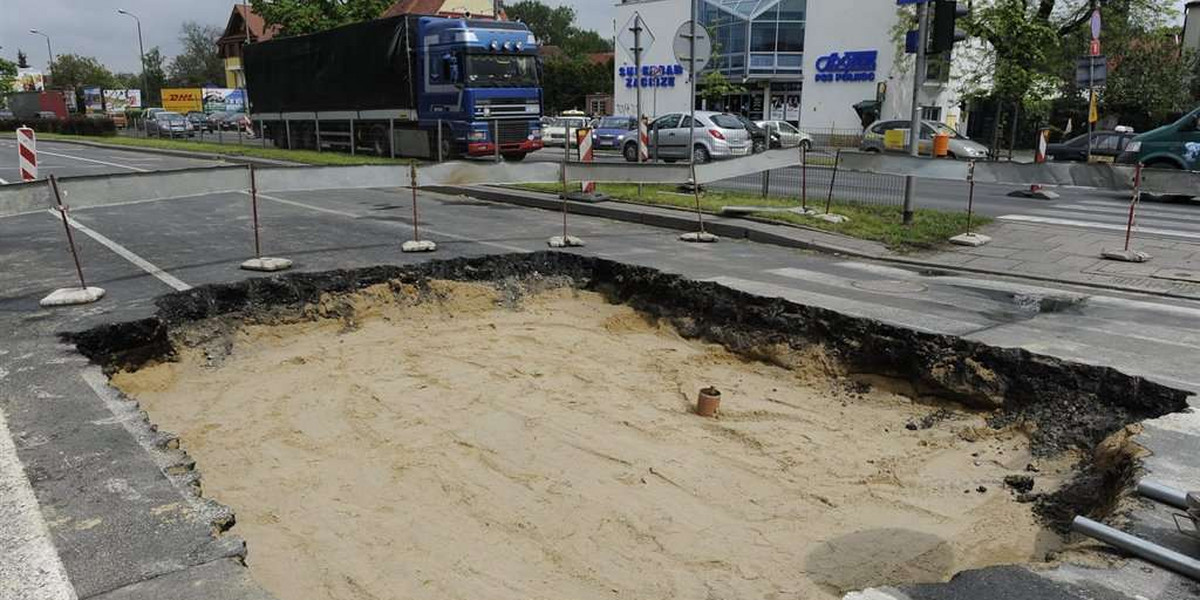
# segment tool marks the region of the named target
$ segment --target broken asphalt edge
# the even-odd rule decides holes
[[[811,239],[805,239],[770,229],[784,229],[842,238],[849,241],[879,245],[875,242],[852,238],[833,232],[749,216],[733,218],[705,213],[706,228],[721,237],[867,259],[896,264],[948,271],[990,275],[1034,281],[1065,284],[1093,289],[1140,294],[1173,299],[1200,300],[1200,294],[1191,294],[1078,279],[1066,279],[1036,274],[994,270],[900,256],[883,249],[876,252],[866,251],[843,245]],[[694,230],[696,222],[694,211],[669,207],[651,206],[613,200],[601,205],[570,201],[570,212],[575,215],[599,217],[656,227],[679,230]],[[429,186],[426,190],[444,194],[469,196],[481,200],[498,202],[548,210],[561,211],[563,200],[558,197],[531,191],[518,191],[496,186]]]

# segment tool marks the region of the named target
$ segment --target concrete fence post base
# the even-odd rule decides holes
[[[1150,261],[1152,256],[1147,253],[1141,251],[1127,250],[1104,250],[1101,255],[1103,259],[1125,262],[1138,263],[1142,263]]]
[[[240,269],[261,272],[273,272],[285,270],[291,268],[293,264],[291,260],[283,258],[267,257],[260,257],[247,260],[240,264]]]
[[[105,294],[105,290],[100,287],[89,287],[83,288],[76,287],[72,288],[61,288],[56,290],[47,296],[40,300],[39,305],[43,307],[50,307],[67,306],[87,304],[95,302],[101,299]]]
[[[965,233],[948,239],[953,244],[961,246],[976,247],[986,245],[992,241],[990,237],[976,233]]]
[[[437,247],[435,242],[428,240],[411,240],[403,243],[401,247],[402,252],[407,253],[431,252],[436,251]]]
[[[548,245],[552,248],[585,247],[584,241],[577,237],[568,235],[566,236],[557,236],[551,237],[548,241]]]
[[[678,237],[682,241],[692,243],[715,243],[719,241],[719,237],[711,233],[700,231],[702,232],[696,232],[684,233]]]

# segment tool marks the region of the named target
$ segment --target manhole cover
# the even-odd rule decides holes
[[[857,288],[869,291],[884,293],[892,293],[896,294],[925,292],[928,288],[925,285],[915,282],[899,280],[867,280],[865,281],[855,281],[851,284]]]

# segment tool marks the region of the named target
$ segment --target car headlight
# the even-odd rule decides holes
[[[530,134],[534,139],[539,138],[542,136],[542,130],[539,128],[532,128]]]
[[[469,136],[468,137],[469,141],[480,142],[487,140],[488,132],[479,130],[474,130],[469,132]]]
[[[1140,151],[1142,143],[1139,141],[1129,141],[1125,148],[1125,152],[1130,152],[1135,153]]]
[[[626,134],[620,134],[617,136],[617,140],[620,141],[624,141],[626,138]]]

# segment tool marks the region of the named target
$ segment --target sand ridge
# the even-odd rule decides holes
[[[310,598],[824,598],[868,585],[944,580],[964,568],[1039,560],[1060,544],[1000,482],[1032,461],[1022,431],[988,429],[981,414],[955,410],[926,429],[904,428],[938,409],[886,390],[824,375],[819,348],[775,361],[808,368],[789,369],[736,356],[718,346],[684,339],[670,328],[588,291],[548,289],[519,300],[488,285],[439,282],[430,290],[379,285],[352,296],[327,298],[309,314],[337,318],[240,328],[228,343],[228,357],[182,348],[180,360],[113,376],[113,383],[139,400],[159,427],[177,433],[203,474],[205,495],[232,506],[239,519],[234,531],[247,539],[252,576],[283,600]],[[724,392],[721,418],[709,421],[689,413],[697,390],[711,383]],[[1071,461],[1040,461],[1039,492],[1057,484]]]

